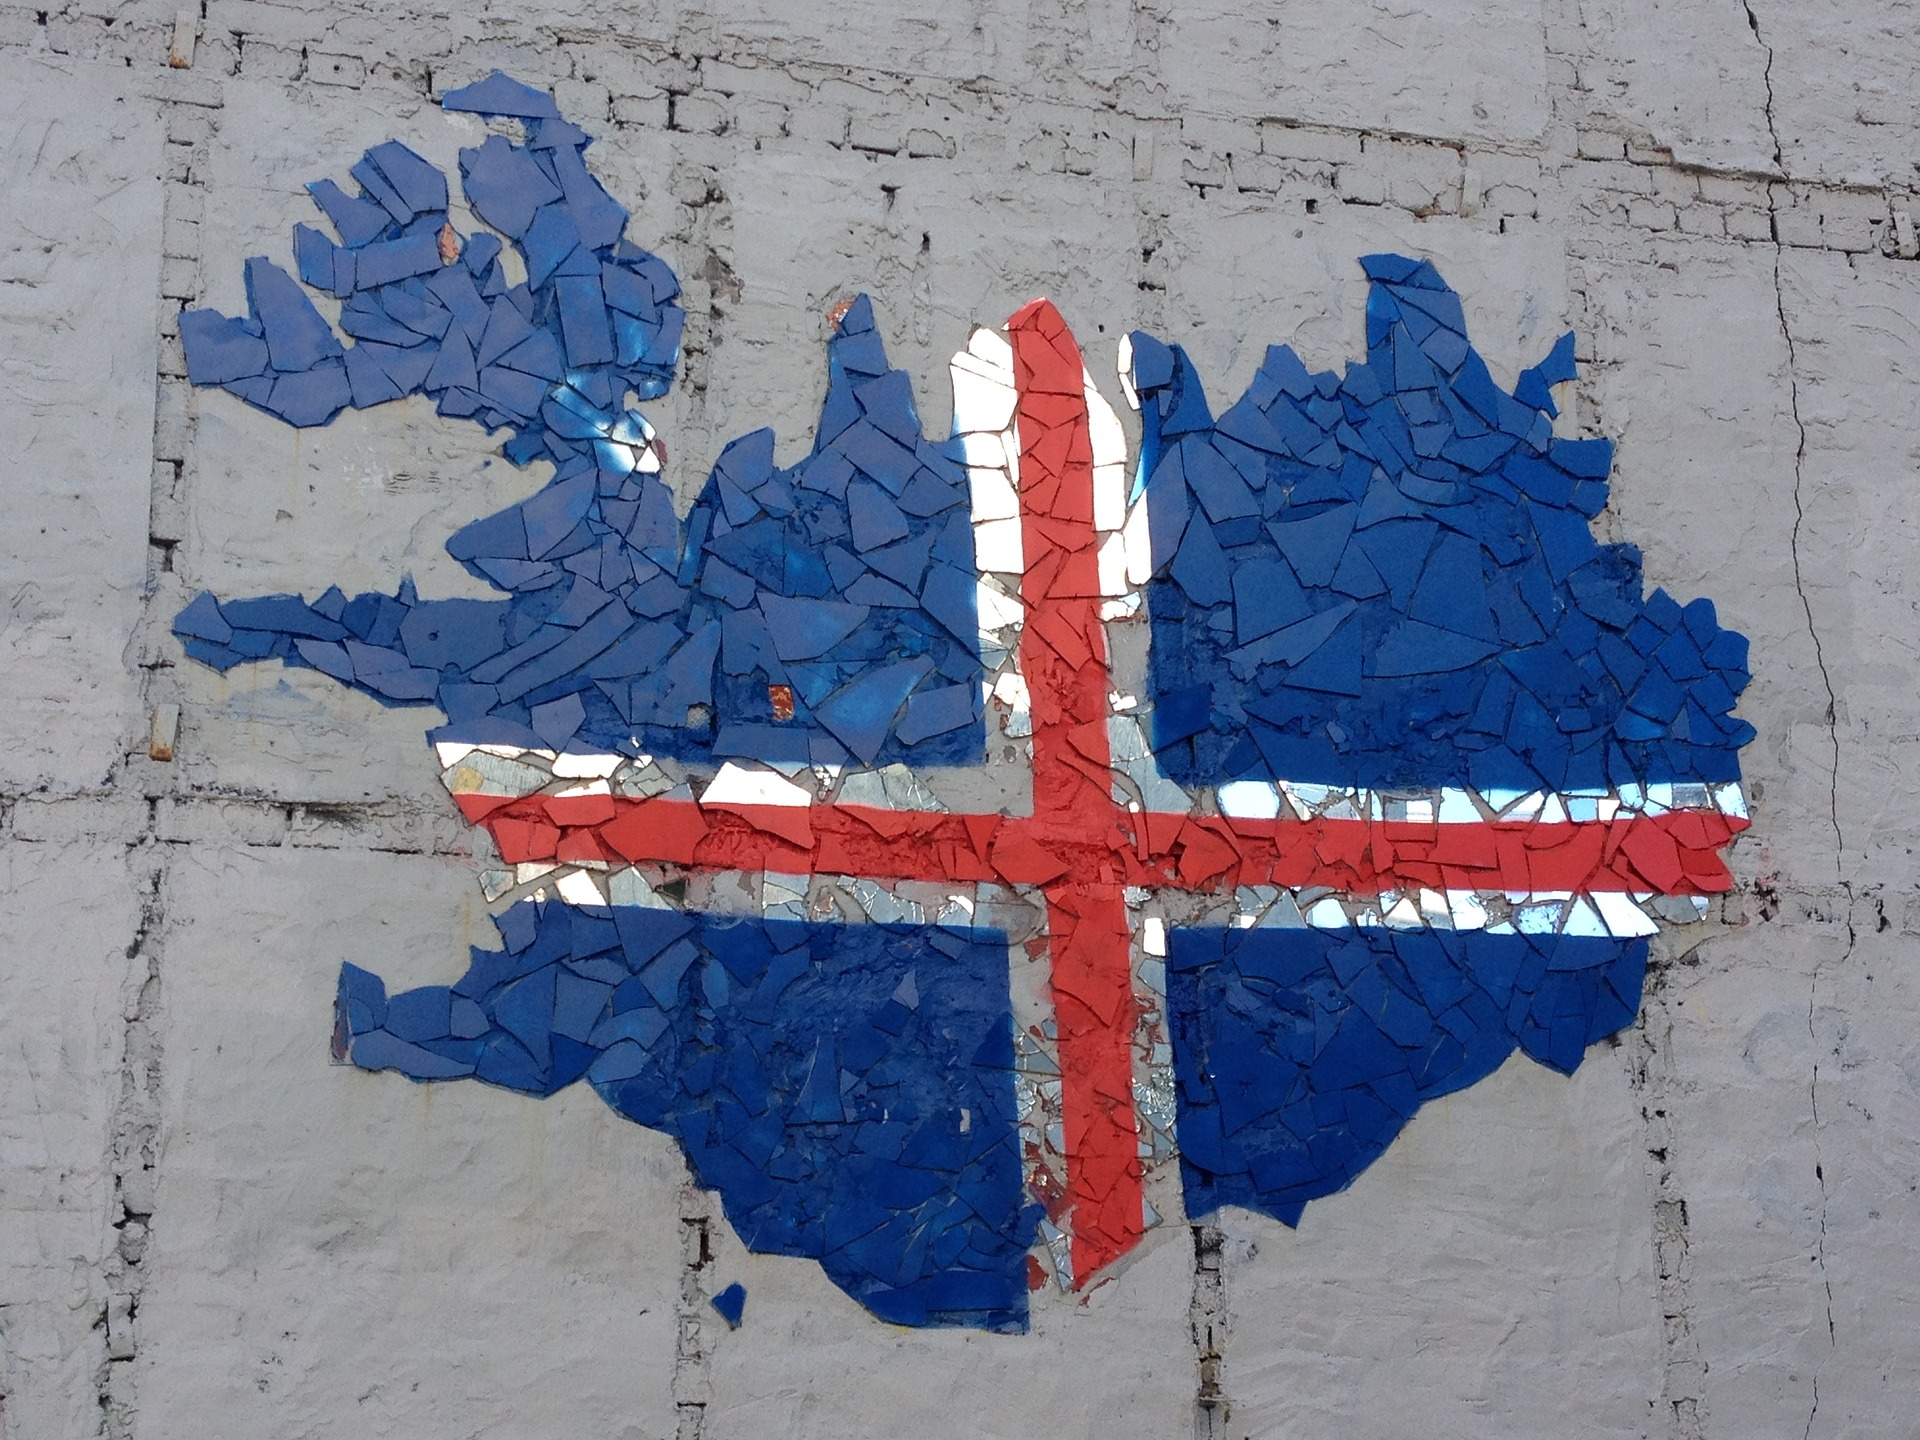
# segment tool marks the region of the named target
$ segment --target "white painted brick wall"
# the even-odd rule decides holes
[[[926,1436],[1884,1436],[1911,1431],[1920,1287],[1920,986],[1913,977],[1920,815],[1916,410],[1920,264],[1896,258],[1890,213],[1913,207],[1920,37],[1902,10],[1868,4],[1303,0],[1283,5],[736,3],[597,11],[207,2],[191,69],[169,68],[173,5],[1,5],[0,396],[8,422],[0,567],[7,751],[0,759],[0,1438],[530,1435],[615,1437]],[[665,1139],[618,1120],[582,1090],[541,1104],[472,1086],[431,1090],[328,1065],[329,1004],[342,960],[382,969],[396,985],[446,980],[485,935],[472,840],[422,762],[419,713],[388,711],[308,673],[185,665],[167,623],[194,590],[388,585],[404,570],[435,594],[479,593],[438,541],[517,495],[522,479],[416,402],[297,435],[228,398],[187,389],[174,319],[183,300],[238,307],[244,256],[284,253],[303,184],[391,134],[445,165],[478,128],[432,99],[498,65],[545,85],[600,139],[591,160],[688,285],[688,370],[657,414],[684,494],[731,434],[773,423],[786,456],[810,434],[822,373],[823,306],[863,286],[933,428],[945,419],[944,363],[969,326],[1047,293],[1096,347],[1138,323],[1185,344],[1219,388],[1237,389],[1272,340],[1329,365],[1362,346],[1360,253],[1426,253],[1462,293],[1477,344],[1507,381],[1569,327],[1587,358],[1574,419],[1620,442],[1607,532],[1643,547],[1649,582],[1712,596],[1755,653],[1747,766],[1756,827],[1732,852],[1740,887],[1656,965],[1640,1025],[1564,1081],[1524,1062],[1428,1109],[1348,1194],[1312,1207],[1297,1233],[1241,1213],[1159,1236],[1083,1306],[1043,1308],[1028,1337],[899,1332],[869,1320],[808,1263],[746,1255]],[[729,1333],[704,1298],[732,1278],[749,1285],[748,1325]],[[146,758],[150,713],[182,707],[176,760]]]

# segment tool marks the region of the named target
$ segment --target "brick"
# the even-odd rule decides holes
[[[185,301],[193,300],[198,296],[200,285],[197,261],[173,256],[162,261],[160,293],[165,297]]]
[[[190,529],[186,504],[170,494],[164,495],[156,493],[150,510],[149,527],[149,540],[156,545],[177,545],[186,539]]]
[[[116,792],[54,797],[28,796],[17,801],[11,810],[12,834],[15,840],[55,843],[92,838],[135,840],[146,831],[148,818],[147,802],[138,795]]]
[[[42,30],[36,19],[36,12],[24,8],[10,6],[0,9],[0,47],[9,50],[33,50],[43,43]]]
[[[898,153],[902,147],[900,122],[896,118],[886,117],[856,116],[850,122],[847,132],[847,143],[856,150],[892,155]]]
[[[906,152],[910,158],[952,158],[956,152],[956,145],[953,139],[934,130],[923,128],[910,129],[906,138]]]
[[[1363,152],[1359,136],[1351,132],[1318,129],[1269,120],[1260,125],[1259,146],[1261,153],[1283,159],[1314,160],[1344,163],[1358,160]]]
[[[165,201],[167,216],[199,225],[204,219],[205,195],[203,190],[196,186],[174,186],[167,191]]]
[[[1677,211],[1677,222],[1679,230],[1688,234],[1715,237],[1723,236],[1726,232],[1726,213],[1718,207],[1701,202],[1681,207]]]
[[[1747,240],[1772,240],[1772,220],[1769,212],[1745,207],[1729,208],[1724,215],[1726,232],[1732,238]]]
[[[659,130],[668,129],[669,115],[669,97],[663,91],[651,97],[617,96],[612,99],[611,105],[615,123]]]
[[[308,78],[314,84],[358,89],[366,82],[367,74],[365,62],[357,55],[320,52],[308,56]]]
[[[1231,182],[1231,175],[1226,157],[1211,157],[1207,164],[1199,165],[1189,158],[1182,158],[1182,180],[1188,186],[1226,189]]]
[[[791,113],[788,124],[788,134],[794,139],[814,141],[839,146],[847,144],[851,123],[847,109],[841,105],[813,101],[796,107]]]
[[[203,33],[239,31],[247,36],[247,47],[250,51],[256,40],[281,44],[297,51],[305,46],[323,41],[328,33],[328,15],[325,11],[278,3],[262,3],[258,0],[208,0]]]
[[[734,97],[751,96],[792,105],[803,102],[811,97],[811,88],[784,69],[774,66],[745,66],[722,60],[711,60],[702,67],[702,78],[706,87]]]
[[[1704,199],[1724,205],[1741,204],[1766,208],[1769,202],[1767,182],[1740,177],[1704,173],[1697,176],[1699,192]]]
[[[1242,192],[1277,193],[1292,175],[1289,168],[1270,155],[1235,155],[1229,168],[1233,186]]]
[[[1635,200],[1629,203],[1627,212],[1628,222],[1638,227],[1659,231],[1676,229],[1677,220],[1674,206],[1668,203],[1651,200]]]
[[[739,96],[732,99],[733,129],[741,134],[758,138],[774,138],[789,134],[791,114],[787,106],[779,102],[754,96]]]
[[[1457,210],[1462,176],[1461,153],[1445,146],[1393,145],[1379,148],[1370,145],[1367,152],[1383,166],[1389,204],[1418,213]]]
[[[1619,194],[1649,196],[1653,194],[1653,179],[1649,169],[1620,162],[1584,162],[1571,168],[1571,177],[1576,188],[1608,191]]]
[[[603,123],[611,113],[611,97],[606,87],[593,82],[577,80],[564,80],[556,83],[552,88],[554,96],[563,114],[575,123],[585,125]]]
[[[1514,185],[1498,185],[1487,190],[1482,201],[1482,210],[1507,216],[1534,216],[1538,209],[1538,200],[1534,191]]]
[[[197,259],[201,247],[199,226],[196,222],[169,215],[163,225],[162,254],[166,257]]]
[[[1537,191],[1540,185],[1540,165],[1537,157],[1496,151],[1474,150],[1466,153],[1463,160],[1480,175],[1488,189],[1502,185],[1514,185],[1531,192]]]
[[[1022,142],[1019,151],[1021,161],[1027,168],[1044,173],[1059,173],[1065,170],[1066,143],[1058,135],[1043,132]]]
[[[1775,215],[1775,231],[1781,244],[1798,247],[1817,248],[1823,243],[1819,213],[1803,200],[1798,203],[1779,209]]]
[[[172,145],[199,145],[207,142],[212,132],[212,119],[206,110],[178,105],[168,107],[165,118],[167,138]]]
[[[163,797],[154,804],[155,833],[160,840],[176,843],[210,843],[228,845],[277,845],[284,842],[289,828],[286,807],[262,801],[250,801]]]
[[[188,385],[175,381],[168,381],[159,386],[156,398],[154,434],[154,454],[158,459],[183,461],[188,447],[190,431]]]
[[[184,346],[176,335],[158,337],[158,373],[166,378],[184,379],[187,374]]]
[[[290,814],[285,843],[296,847],[365,849],[411,853],[469,854],[475,834],[458,814],[435,807],[430,813],[403,809],[390,803],[349,806],[295,806]]]
[[[1624,136],[1601,131],[1581,130],[1577,132],[1576,154],[1582,159],[1601,160],[1624,160],[1626,153],[1626,141]]]
[[[1347,203],[1380,205],[1385,203],[1387,195],[1385,178],[1370,159],[1342,166],[1336,171],[1335,188],[1341,200]]]
[[[671,110],[671,129],[698,134],[721,134],[728,128],[730,117],[724,98],[716,94],[700,92],[672,96]]]
[[[1823,215],[1821,225],[1822,240],[1826,248],[1851,253],[1857,253],[1878,249],[1887,223],[1885,217],[1872,218],[1860,215]]]
[[[1147,181],[1153,179],[1155,160],[1155,138],[1150,130],[1137,130],[1131,143],[1131,173],[1134,181]]]
[[[1662,167],[1656,167],[1649,170],[1652,183],[1652,193],[1657,198],[1678,205],[1687,203],[1697,198],[1700,194],[1698,177],[1688,172]]]
[[[248,79],[291,81],[299,76],[305,59],[297,48],[272,44],[248,37],[242,52],[242,72]]]
[[[1257,136],[1244,125],[1224,118],[1189,113],[1180,119],[1180,138],[1183,144],[1206,155],[1226,156],[1231,154],[1257,152],[1260,148]]]

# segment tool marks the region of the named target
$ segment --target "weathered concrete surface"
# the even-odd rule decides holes
[[[1549,122],[1551,80],[1541,6],[1524,0],[1483,0],[1463,6],[1429,7],[1335,0],[1267,7],[1260,11],[1218,1],[1171,9],[1157,38],[1160,66],[1174,110],[1264,116],[1436,137],[1522,145],[1539,142]],[[1476,58],[1470,70],[1410,63],[1412,55],[1465,52]]]
[[[189,69],[169,68],[174,5],[0,6],[0,90],[10,101],[0,219],[6,676],[0,799],[0,1436],[74,1435],[837,1435],[1878,1436],[1907,1430],[1916,1339],[1915,848],[1915,353],[1920,266],[1900,257],[1896,213],[1915,209],[1912,15],[1851,0],[1483,0],[1471,6],[1066,4],[435,7],[206,0]],[[475,844],[434,782],[417,712],[387,710],[309,674],[185,666],[165,624],[195,589],[391,588],[409,570],[427,595],[478,593],[439,541],[539,483],[411,401],[296,435],[228,397],[189,392],[171,318],[185,302],[237,307],[246,255],[285,256],[302,186],[391,134],[445,165],[480,129],[432,100],[498,64],[545,85],[601,140],[589,157],[688,288],[683,383],[655,412],[684,496],[729,436],[771,423],[787,459],[808,442],[821,388],[825,305],[864,287],[933,428],[946,418],[945,360],[970,327],[1047,293],[1073,323],[1105,385],[1116,336],[1138,324],[1188,344],[1220,401],[1276,340],[1332,365],[1361,346],[1359,253],[1391,248],[1435,257],[1502,381],[1575,328],[1587,368],[1563,427],[1619,442],[1607,533],[1643,548],[1649,584],[1709,596],[1754,645],[1747,772],[1756,828],[1733,851],[1740,887],[1707,925],[1663,945],[1641,1025],[1567,1081],[1523,1060],[1426,1112],[1351,1192],[1313,1205],[1297,1233],[1238,1213],[1159,1237],[1083,1307],[1043,1306],[1026,1338],[903,1333],[869,1321],[807,1264],[745,1255],[664,1140],[616,1119],[584,1090],[544,1102],[342,1071],[325,1060],[334,973],[352,958],[403,984],[450,979],[481,924]],[[149,712],[182,706],[178,759],[144,758]],[[745,1325],[728,1332],[705,1298],[736,1278],[750,1288]]]
[[[428,1087],[328,1064],[333,987],[343,960],[381,968],[397,987],[451,981],[465,971],[467,943],[498,944],[463,864],[419,856],[210,845],[186,848],[170,874],[163,1162],[155,1200],[180,1223],[155,1232],[139,1316],[141,1423],[155,1434],[323,1436],[347,1424],[371,1433],[424,1437],[525,1433],[656,1435],[672,1430],[671,1376],[681,1256],[675,1227],[645,1221],[671,1215],[686,1172],[671,1141],[614,1120],[584,1086],[544,1104],[512,1097],[507,1116],[491,1112],[501,1097],[476,1086]]]
[[[1225,1359],[1234,1408],[1231,1434],[1301,1437],[1643,1435],[1656,1415],[1664,1345],[1648,1213],[1649,1197],[1627,1047],[1597,1050],[1572,1080],[1552,1078],[1518,1055],[1487,1081],[1425,1108],[1385,1157],[1342,1196],[1310,1205],[1297,1232],[1236,1211],[1222,1222],[1231,1329]]]
[[[772,1434],[812,1440],[871,1433],[1015,1437],[1031,1433],[1041,1415],[1049,1433],[1088,1440],[1114,1435],[1155,1436],[1182,1433],[1192,1425],[1193,1365],[1188,1318],[1194,1250],[1184,1230],[1158,1236],[1080,1306],[1039,1306],[1031,1334],[1010,1336],[876,1327],[810,1263],[748,1255],[721,1225],[715,1280],[747,1284],[749,1313],[739,1332],[719,1327],[711,1364],[713,1394],[704,1433],[719,1440],[744,1440]]]
[[[0,1037],[0,1341],[0,1389],[10,1436],[76,1437],[95,1433],[98,1406],[86,1403],[105,1364],[109,1259],[117,1242],[110,1136],[119,1100],[133,965],[128,953],[140,925],[137,870],[119,841],[74,836],[43,842],[11,839],[0,846]]]
[[[65,789],[102,783],[139,729],[137,673],[119,660],[139,615],[145,568],[154,409],[155,333],[161,241],[160,131],[156,105],[140,96],[132,78],[97,66],[37,63],[0,55],[0,89],[9,97],[0,154],[0,325],[8,336],[0,369],[0,410],[9,422],[0,473],[9,519],[0,538],[0,641],[6,648],[7,682],[0,703],[12,742],[0,762],[0,777],[16,791],[45,783]]]

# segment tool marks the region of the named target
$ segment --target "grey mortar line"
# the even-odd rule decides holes
[[[680,1188],[678,1216],[682,1249],[680,1292],[675,1311],[676,1338],[671,1387],[676,1416],[675,1440],[703,1440],[712,1392],[711,1368],[713,1324],[719,1317],[709,1304],[713,1292],[712,1273],[715,1257],[713,1238],[714,1215],[712,1197],[689,1178]]]
[[[110,793],[132,783],[149,792],[138,807],[118,806],[118,832],[141,876],[140,917],[125,954],[129,966],[120,1062],[121,1081],[106,1139],[114,1191],[110,1219],[118,1237],[107,1262],[106,1351],[98,1381],[101,1433],[113,1440],[129,1440],[136,1432],[140,1305],[145,1293],[160,1153],[164,1144],[161,1123],[163,960],[167,920],[168,851],[158,844],[159,789],[170,789],[174,772],[147,765],[138,739],[107,781]],[[148,575],[132,655],[140,655],[138,692],[143,716],[176,694],[168,664],[151,660],[152,638],[171,608],[173,551],[184,534],[184,488],[193,439],[193,409],[178,337],[178,312],[197,284],[202,195],[195,178],[212,131],[211,112],[220,102],[219,85],[178,74],[155,95],[163,119],[162,252],[156,320],[155,414],[149,496]]]
[[[1658,1404],[1665,1404],[1668,1432],[1676,1440],[1703,1440],[1706,1421],[1704,1383],[1707,1367],[1693,1322],[1690,1218],[1674,1152],[1676,1136],[1671,1114],[1676,1088],[1673,1051],[1673,983],[1678,965],[1690,963],[1685,956],[1660,953],[1653,959],[1639,1017],[1629,1039],[1630,1083],[1639,1103],[1646,1165],[1652,1193],[1651,1241],[1656,1269],[1665,1353]]]

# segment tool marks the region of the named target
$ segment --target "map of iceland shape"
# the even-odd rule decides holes
[[[309,190],[332,229],[294,228],[295,278],[268,257],[246,262],[247,316],[182,315],[190,376],[300,427],[411,395],[505,435],[506,458],[552,472],[527,500],[454,533],[448,551],[505,598],[428,600],[415,593],[194,599],[174,622],[189,655],[220,670],[273,658],[446,719],[427,733],[455,802],[501,855],[483,878],[500,936],[454,983],[395,993],[352,963],[339,977],[334,1057],[423,1082],[470,1079],[541,1096],[583,1080],[628,1120],[672,1134],[748,1248],[811,1259],[873,1315],[901,1324],[1024,1330],[1035,1290],[1084,1290],[1175,1208],[1194,1218],[1233,1203],[1291,1223],[1378,1157],[1423,1103],[1485,1077],[1517,1050],[1562,1073],[1636,1016],[1651,933],[1697,917],[1730,879],[1719,853],[1748,821],[1738,782],[1747,647],[1705,601],[1644,594],[1637,551],[1592,539],[1611,467],[1610,441],[1556,437],[1553,387],[1576,378],[1571,334],[1506,391],[1468,341],[1462,302],[1426,260],[1367,256],[1366,360],[1313,374],[1287,346],[1271,347],[1247,392],[1216,415],[1183,349],[1138,332],[1121,344],[1119,381],[1141,422],[1133,451],[1059,312],[1038,300],[954,357],[954,435],[929,441],[864,296],[839,311],[827,349],[827,393],[809,454],[782,469],[767,429],[728,443],[689,513],[677,515],[644,405],[672,384],[683,316],[671,267],[625,238],[627,215],[586,166],[589,139],[544,94],[496,73],[442,103],[521,124],[460,153],[462,191],[487,231],[456,233],[444,174],[396,141]],[[989,813],[957,813],[935,798],[942,772],[1012,761],[1021,796]],[[1145,674],[1121,673],[1109,631],[1145,625]],[[1040,1003],[1015,1000],[1014,961],[1047,967]],[[307,292],[339,301],[339,335]]]

